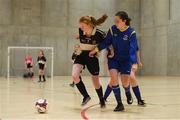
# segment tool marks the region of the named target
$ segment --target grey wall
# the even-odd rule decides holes
[[[142,70],[142,74],[149,75],[153,74],[154,75],[166,75],[167,71],[167,35],[169,16],[169,0],[155,0],[157,1],[151,0],[141,0],[141,44],[142,60],[144,64],[144,69]]]
[[[167,75],[180,75],[180,13],[179,15],[180,11],[180,1],[178,0],[171,0],[170,3],[171,4],[170,11],[170,22],[168,28],[168,38],[167,45],[168,45],[167,52],[167,56],[168,54],[167,59],[168,57],[167,62]]]
[[[133,20],[132,25],[136,30],[139,40],[144,68],[139,73],[143,75],[180,75],[180,38],[180,1],[178,0],[104,0],[0,0],[0,75],[6,75],[7,55],[7,46],[52,46],[55,50],[55,65],[54,67],[55,75],[70,75],[72,65],[70,60],[74,44],[79,43],[72,37],[78,33],[78,19],[84,15],[91,15],[98,17],[104,13],[108,14],[109,18],[104,25],[99,27],[106,31],[112,24],[114,14],[119,10],[123,10],[127,11]],[[103,65],[105,62],[103,52],[100,56],[101,68],[101,75],[107,75],[107,68]],[[12,59],[24,59],[16,57]],[[85,74],[87,74],[86,70]]]
[[[81,16],[88,15],[92,15],[98,17],[104,13],[108,14],[109,18],[106,22],[101,28],[106,31],[113,23],[113,16],[117,10],[125,10],[129,12],[133,19],[133,24],[139,32],[140,17],[139,6],[139,0],[85,0],[0,0],[0,75],[6,75],[7,57],[7,46],[50,46],[54,47],[55,51],[55,65],[54,67],[55,75],[70,75],[72,66],[71,61],[71,56],[74,44],[79,43],[72,37],[78,33],[78,20]],[[101,75],[105,75],[107,71],[103,64],[105,60],[101,58]],[[12,59],[22,59],[24,58],[16,57]]]
[[[141,0],[141,43],[142,59],[144,63],[144,69],[140,72],[144,75],[180,75],[180,67],[179,69],[180,63],[180,13],[180,1],[178,0]]]

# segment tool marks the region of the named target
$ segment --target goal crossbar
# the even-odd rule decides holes
[[[54,48],[52,47],[37,47],[31,46],[33,47],[29,46],[28,47],[24,46],[8,46],[8,51],[7,66],[7,77],[9,80],[10,74],[10,51],[13,49],[38,49],[51,50],[52,51],[51,58],[52,59],[51,62],[51,78],[53,78],[53,74],[54,70],[53,72],[54,67],[53,69],[54,63]]]

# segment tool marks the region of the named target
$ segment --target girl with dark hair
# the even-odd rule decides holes
[[[117,102],[117,105],[114,111],[123,111],[124,109],[124,107],[121,99],[119,83],[118,79],[118,75],[119,73],[121,74],[121,78],[122,84],[125,89],[129,87],[129,81],[131,70],[132,64],[133,64],[137,61],[131,56],[134,55],[136,53],[138,45],[137,46],[137,41],[135,32],[133,28],[131,26],[130,28],[130,23],[131,19],[129,18],[127,13],[123,11],[122,11],[115,13],[115,19],[114,17],[115,23],[109,30],[106,37],[106,40],[99,44],[95,49],[91,51],[89,55],[92,56],[97,52],[103,50],[101,49],[109,48],[109,47],[111,44],[114,52],[114,55],[110,58],[108,60],[108,66],[110,74],[111,80],[110,79],[111,87],[109,84],[106,91],[107,93],[113,91]]]
[[[132,67],[130,75],[130,85],[126,88],[124,87],[127,100],[128,105],[129,104],[132,104],[133,102],[133,101],[130,90],[130,86],[131,84],[134,93],[138,102],[138,105],[143,106],[144,106],[147,104],[143,101],[145,100],[142,100],[140,91],[138,85],[138,83],[136,77],[136,72],[138,69],[138,67],[142,67],[142,65],[140,57],[140,52],[138,47],[137,46],[137,51],[136,53],[131,55],[133,59],[137,60],[136,61],[133,65],[132,63]],[[106,101],[112,90],[112,86],[111,81],[108,85],[108,86],[105,92],[104,97],[105,101]],[[114,55],[114,51],[111,45],[108,49],[107,47],[107,56],[108,60],[112,58]]]
[[[41,49],[38,53],[37,63],[39,67],[39,81],[37,82],[41,82],[41,77],[42,79],[43,77],[43,81],[42,82],[45,82],[46,81],[45,74],[46,61],[47,61],[45,56],[44,55],[43,49],[42,51]]]
[[[83,97],[83,100],[81,105],[84,105],[91,99],[82,80],[80,76],[82,70],[85,65],[86,67],[91,74],[92,76],[92,81],[96,91],[99,98],[101,108],[105,107],[105,102],[103,96],[103,92],[102,87],[99,81],[99,62],[97,57],[96,56],[96,55],[92,57],[89,56],[89,52],[94,49],[97,45],[103,41],[105,37],[105,33],[97,28],[97,26],[102,24],[107,19],[107,15],[103,15],[102,17],[96,20],[94,17],[90,16],[85,16],[80,18],[79,23],[79,37],[78,37],[80,41],[81,54],[77,56],[74,62],[72,70],[72,76],[74,83],[75,81],[76,86]]]
[[[130,86],[131,84],[134,93],[136,97],[138,104],[138,105],[143,106],[145,106],[146,103],[142,100],[140,91],[137,80],[135,75],[138,68],[139,67],[137,66],[142,67],[142,65],[140,57],[140,53],[139,48],[137,43],[136,46],[135,45],[133,52],[131,49],[130,54],[131,62],[132,66],[130,76],[130,85],[128,87],[124,86],[122,87],[124,87],[127,100],[128,105],[133,103],[133,101],[130,90]],[[123,11],[116,13],[116,16],[118,16],[123,19],[121,20],[126,20],[126,25],[130,26],[130,22],[131,20],[128,16],[124,11]],[[111,90],[110,85],[111,87],[110,83],[106,90],[104,98],[106,99],[104,100],[106,100],[110,93]],[[114,48],[113,50],[112,46],[110,50],[110,46],[108,50],[109,52],[109,56],[113,56],[114,55]],[[124,82],[127,82],[122,80],[122,84],[124,85]],[[136,35],[134,30],[134,33],[131,35]],[[109,57],[110,60],[113,57]],[[112,53],[113,55],[111,55]]]

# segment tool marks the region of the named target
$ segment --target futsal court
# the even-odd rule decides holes
[[[0,0],[0,120],[180,120],[180,0]]]
[[[138,77],[142,92],[143,96],[147,103],[146,107],[137,106],[137,103],[134,97],[134,103],[131,105],[127,105],[123,89],[121,91],[125,108],[125,112],[113,112],[112,110],[115,105],[114,96],[111,94],[109,98],[105,109],[101,109],[98,102],[98,98],[94,91],[95,91],[90,81],[90,77],[83,77],[84,81],[87,86],[88,91],[92,98],[90,102],[85,106],[83,107],[80,106],[81,101],[81,97],[76,88],[69,87],[69,81],[71,81],[71,77],[67,76],[63,76],[59,77],[55,77],[52,81],[49,78],[46,83],[37,83],[37,79],[30,80],[19,78],[14,78],[10,79],[9,84],[5,78],[0,78],[0,95],[1,99],[0,103],[0,115],[2,120],[16,119],[17,120],[24,119],[41,120],[74,119],[91,120],[95,120],[106,119],[104,120],[113,119],[121,119],[126,120],[133,119],[180,119],[180,84],[179,77],[166,77],[152,76]],[[34,106],[35,100],[39,98],[46,98],[49,104],[48,108],[48,112],[45,114],[38,114]],[[108,77],[100,77],[103,87],[105,87],[109,79]]]

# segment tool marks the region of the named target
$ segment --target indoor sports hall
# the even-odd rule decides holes
[[[167,120],[180,120],[180,17],[180,0],[0,0],[0,120]]]

